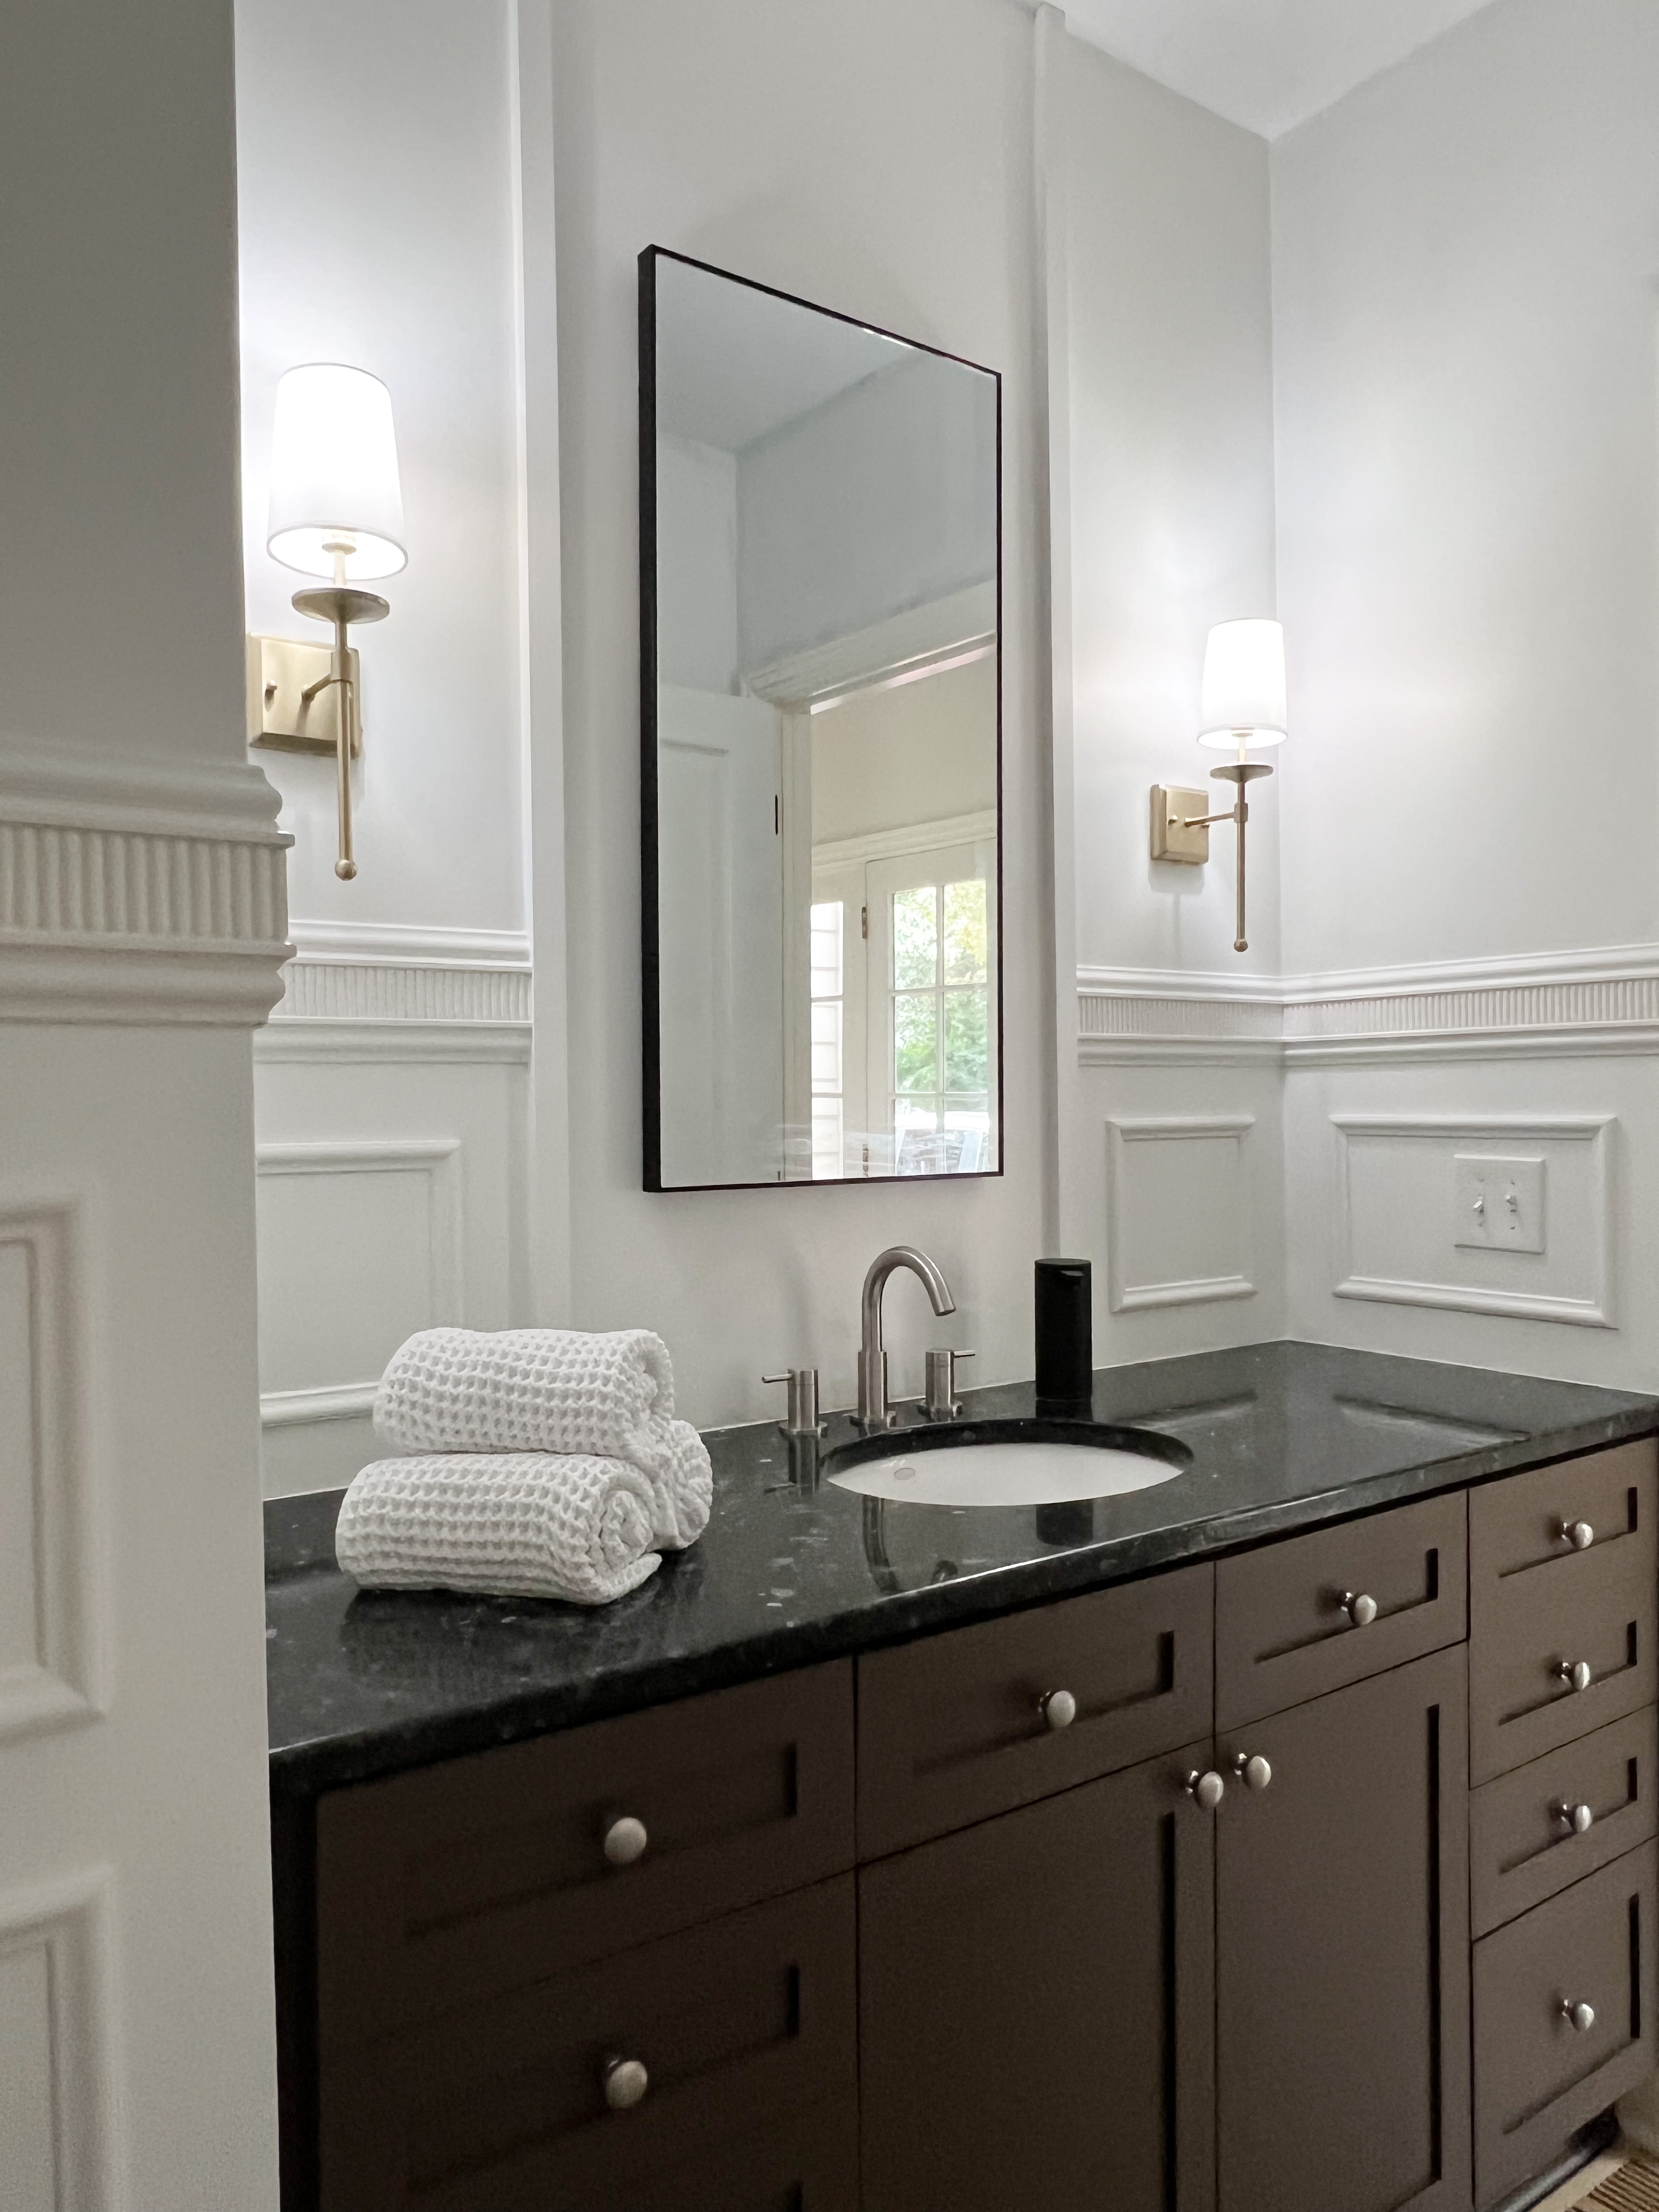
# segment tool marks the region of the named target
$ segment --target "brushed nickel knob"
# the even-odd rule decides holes
[[[1272,1768],[1267,1759],[1260,1754],[1251,1755],[1241,1752],[1236,1755],[1233,1764],[1235,1772],[1249,1790],[1259,1792],[1267,1789],[1272,1781]]]
[[[613,1820],[606,1829],[603,1841],[605,1858],[613,1866],[623,1867],[633,1864],[641,1858],[647,1848],[648,1838],[645,1825],[635,1816],[623,1816]]]
[[[1184,1787],[1201,1809],[1211,1813],[1218,1808],[1224,1795],[1224,1779],[1219,1773],[1212,1770],[1201,1772],[1194,1770],[1187,1777]]]
[[[1565,1824],[1575,1835],[1582,1835],[1590,1828],[1594,1820],[1593,1810],[1587,1803],[1562,1801],[1552,1808],[1555,1818]]]
[[[1374,1622],[1377,1614],[1377,1606],[1374,1598],[1364,1593],[1344,1592],[1340,1601],[1353,1626],[1363,1627]]]
[[[1583,1660],[1574,1662],[1559,1662],[1554,1671],[1559,1678],[1567,1684],[1575,1692],[1582,1692],[1590,1686],[1594,1679],[1591,1667],[1588,1662]]]
[[[1577,2032],[1587,2033],[1594,2027],[1596,2016],[1593,2007],[1587,2002],[1577,2002],[1564,1998],[1559,2004],[1559,2014],[1569,2022]]]
[[[643,2063],[636,2059],[613,2057],[606,2063],[604,2073],[604,2088],[607,2105],[613,2111],[627,2110],[639,2105],[648,2089],[648,2073]]]
[[[1593,1545],[1595,1534],[1593,1526],[1584,1520],[1580,1519],[1569,1522],[1563,1522],[1559,1526],[1559,1539],[1581,1552]]]
[[[1039,1701],[1039,1708],[1049,1729],[1057,1731],[1069,1727],[1077,1717],[1077,1702],[1073,1694],[1063,1688],[1047,1692]]]

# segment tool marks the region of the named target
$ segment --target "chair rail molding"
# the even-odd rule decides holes
[[[532,979],[529,939],[522,932],[429,928],[393,924],[344,924],[295,920],[290,926],[295,956],[283,973],[284,994],[260,1050],[260,1058],[404,1058],[528,1059]],[[383,1053],[375,1045],[392,1027],[424,1031],[441,1028],[453,1033],[447,1041],[428,1037],[429,1049]],[[298,1028],[308,1033],[309,1048],[292,1034]]]
[[[1283,1066],[1659,1054],[1659,945],[1641,945],[1287,977],[1080,966],[1077,972],[1079,1061],[1082,1065],[1255,1060]]]
[[[264,1021],[281,992],[279,970],[291,951],[286,938],[286,850],[292,840],[276,826],[277,795],[256,766],[36,752],[0,744],[0,1019],[58,1022],[183,1023],[253,1026]]]

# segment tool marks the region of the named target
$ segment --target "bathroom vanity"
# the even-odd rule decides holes
[[[760,1427],[715,1436],[716,1516],[702,1544],[603,1614],[505,1601],[361,1593],[331,1565],[331,1498],[270,1508],[272,1770],[288,2212],[586,2211],[921,2212],[1109,2205],[1121,2212],[1463,2212],[1508,2202],[1655,2063],[1656,1404],[1621,1393],[1287,1344],[1103,1372],[1093,1417],[1180,1446],[1182,1472],[1136,1495],[1023,1510],[886,1504],[836,1487],[839,1429],[814,1446]],[[975,1393],[967,1422],[1030,1413],[1029,1389]]]

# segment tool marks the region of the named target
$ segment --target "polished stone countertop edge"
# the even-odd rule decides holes
[[[1243,1503],[1176,1522],[968,1572],[945,1582],[896,1592],[855,1591],[830,1618],[772,1622],[757,1612],[752,1632],[738,1632],[702,1649],[668,1648],[611,1670],[573,1674],[567,1656],[555,1654],[548,1680],[499,1691],[474,1705],[292,1737],[270,1747],[272,1796],[296,1799],[902,1642],[1238,1551],[1262,1541],[1659,1433],[1659,1400],[1518,1376],[1516,1386],[1602,1400],[1592,1416],[1295,1494]],[[266,1527],[273,1583],[337,1575],[331,1553],[338,1491],[269,1502]],[[781,1437],[772,1423],[708,1433],[718,1463],[730,1454],[749,1458]],[[973,1395],[982,1414],[1006,1410],[1010,1399],[1029,1402],[1030,1386],[1003,1386]],[[1162,1361],[1132,1370],[1102,1370],[1098,1380],[1156,1373]],[[1501,1386],[1505,1378],[1492,1370],[1447,1370]],[[678,1562],[670,1554],[657,1580],[671,1584]]]

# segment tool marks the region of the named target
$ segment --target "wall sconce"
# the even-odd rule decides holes
[[[285,750],[335,756],[340,831],[336,876],[349,880],[358,872],[352,848],[350,761],[362,754],[358,656],[348,645],[349,625],[382,619],[391,611],[387,600],[354,585],[398,573],[406,564],[402,503],[391,401],[386,386],[363,370],[320,362],[290,368],[277,386],[270,464],[267,549],[276,561],[303,574],[331,579],[326,586],[298,591],[291,601],[297,612],[334,626],[333,647],[278,639],[251,638],[248,642],[249,742]]]
[[[1152,791],[1151,853],[1152,858],[1200,866],[1209,860],[1209,825],[1231,820],[1237,830],[1235,951],[1246,951],[1246,791],[1249,782],[1273,772],[1270,764],[1246,760],[1247,750],[1279,744],[1286,735],[1286,682],[1282,627],[1276,620],[1249,618],[1214,626],[1208,634],[1202,683],[1200,744],[1220,750],[1237,749],[1237,759],[1211,770],[1212,778],[1237,785],[1237,797],[1231,811],[1204,814],[1205,792],[1154,786]]]

